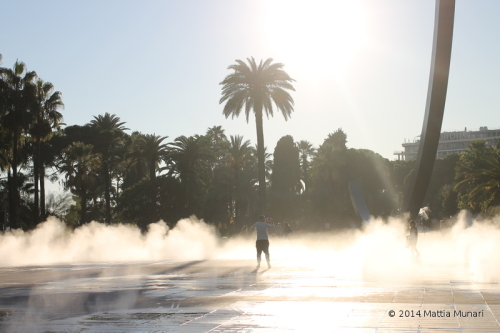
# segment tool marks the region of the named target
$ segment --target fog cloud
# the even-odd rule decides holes
[[[496,282],[500,277],[500,265],[495,254],[500,253],[500,230],[497,226],[498,217],[490,221],[476,222],[471,220],[466,212],[461,212],[453,227],[444,231],[420,232],[417,247],[421,255],[420,260],[413,260],[409,249],[404,247],[407,233],[407,224],[394,217],[387,221],[373,220],[362,229],[325,233],[293,233],[290,238],[270,237],[271,260],[283,266],[308,266],[339,278],[358,278],[371,280],[390,279],[428,279],[429,268],[465,267],[476,282]],[[59,263],[174,260],[244,259],[255,260],[254,238],[234,237],[227,239],[218,238],[216,228],[194,218],[180,220],[172,230],[162,221],[150,225],[149,230],[143,234],[135,226],[120,224],[108,226],[95,222],[90,223],[73,230],[66,228],[64,224],[53,217],[38,226],[35,230],[28,232],[17,230],[0,235],[0,266],[45,265]]]

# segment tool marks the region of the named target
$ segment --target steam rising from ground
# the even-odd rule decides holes
[[[470,219],[464,211],[458,217],[457,223],[449,230],[420,233],[417,247],[422,255],[419,261],[412,260],[410,250],[405,247],[405,237],[408,232],[406,224],[394,218],[386,222],[373,220],[362,230],[354,230],[332,233],[293,234],[290,238],[270,237],[271,260],[279,265],[300,265],[341,278],[388,279],[427,279],[425,268],[442,269],[464,265],[468,268],[474,280],[480,282],[492,282],[500,279],[500,263],[497,257],[500,252],[500,229],[491,221],[470,224]],[[58,263],[87,262],[225,259],[255,259],[254,236],[250,238],[236,237],[220,240],[214,227],[194,218],[180,220],[171,231],[163,221],[150,225],[147,234],[142,234],[136,227],[128,225],[107,226],[93,222],[71,231],[61,222],[51,217],[34,231],[24,232],[17,230],[0,235],[0,266],[44,265]]]

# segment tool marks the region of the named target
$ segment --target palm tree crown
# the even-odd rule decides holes
[[[227,76],[220,84],[223,85],[222,96],[220,100],[220,104],[226,102],[223,112],[226,118],[238,116],[245,105],[245,113],[247,121],[249,120],[250,110],[254,110],[255,113],[260,112],[264,109],[268,117],[274,115],[273,104],[280,110],[286,121],[293,111],[293,100],[287,90],[296,91],[290,82],[295,81],[282,69],[284,65],[280,63],[276,63],[272,64],[273,59],[269,58],[257,66],[253,57],[247,59],[248,65],[240,60],[236,60],[236,64],[227,67],[235,72]]]
[[[302,140],[298,142],[297,147],[298,148],[301,161],[301,167],[302,179],[306,185],[306,191],[308,188],[308,182],[309,178],[308,171],[309,173],[310,163],[309,158],[313,156],[315,154],[315,150],[313,146],[309,141],[305,140]]]
[[[180,180],[183,187],[186,211],[189,214],[193,214],[195,210],[194,204],[196,195],[202,191],[211,177],[212,163],[216,160],[209,140],[204,136],[197,135],[188,137],[182,136],[176,138],[174,142],[170,143],[171,150],[169,156],[172,167],[172,171],[176,172]]]

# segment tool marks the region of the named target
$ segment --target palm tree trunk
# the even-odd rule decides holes
[[[303,178],[305,189],[304,188],[304,193],[308,192],[309,184],[308,170],[309,164],[307,158],[307,157],[304,153],[303,158]]]
[[[81,192],[82,190],[81,199],[81,220],[80,224],[85,224],[86,222],[87,201],[87,195],[86,191],[85,186],[82,185]]]
[[[43,164],[43,161],[40,160],[40,166],[39,170],[40,174],[40,200],[41,216],[44,220],[46,218],[45,201],[45,168]]]
[[[105,160],[103,164],[104,172],[105,192],[105,199],[106,203],[105,212],[105,219],[107,224],[111,223],[111,218],[110,197],[110,189],[111,185],[109,173],[109,167],[107,161]]]
[[[149,173],[150,179],[150,185],[151,217],[151,222],[153,223],[158,221],[157,204],[156,206],[157,196],[156,175],[156,170],[154,161],[150,161]]]
[[[18,180],[17,173],[17,167],[18,161],[17,163],[18,147],[18,130],[15,128],[13,138],[13,152],[12,175],[12,184],[11,188],[12,192],[9,195],[12,202],[10,220],[10,225],[12,229],[18,228],[18,213],[17,215],[18,207],[18,189],[17,185]]]
[[[191,193],[190,188],[190,184],[189,169],[186,173],[184,187],[185,209],[185,210],[184,214],[188,216],[193,213],[190,210],[191,206],[190,193]]]
[[[239,177],[239,173],[237,168],[235,168],[235,172],[236,190],[235,211],[235,223],[238,227],[240,226],[241,206],[241,197],[240,190]]]
[[[13,181],[11,173],[10,168],[8,168],[8,189],[9,197],[8,195],[9,209],[9,222],[8,226],[12,229],[12,218],[14,211],[14,207],[13,209],[14,203],[13,197],[14,199],[13,190]]]
[[[258,106],[256,105],[254,110],[256,118],[257,142],[258,169],[259,191],[259,212],[261,215],[265,215],[267,206],[266,199],[266,190],[265,167],[264,144],[263,123],[262,106]]]
[[[34,183],[34,198],[33,221],[33,226],[37,225],[39,221],[39,172],[40,150],[40,139],[38,136],[36,139],[34,159],[33,160]]]

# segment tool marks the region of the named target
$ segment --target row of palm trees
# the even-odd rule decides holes
[[[111,223],[116,216],[121,221],[131,220],[126,216],[134,204],[127,201],[130,193],[142,186],[146,196],[137,196],[144,218],[134,222],[142,227],[161,218],[174,222],[178,218],[196,214],[203,217],[206,197],[212,192],[224,193],[222,201],[225,208],[226,220],[236,219],[253,209],[257,202],[253,199],[257,180],[256,149],[251,146],[249,141],[240,136],[232,136],[228,139],[220,126],[210,127],[205,135],[181,136],[170,142],[166,142],[167,137],[136,132],[129,135],[124,132],[124,124],[117,116],[106,113],[102,116],[98,116],[86,126],[69,126],[60,137],[53,140],[55,146],[64,146],[64,142],[70,143],[54,160],[54,167],[57,173],[65,179],[64,184],[76,197],[81,206],[79,222],[88,222],[86,202],[92,202],[95,207],[104,204],[103,222]],[[92,145],[93,141],[102,142],[101,135],[108,136],[111,130],[114,134],[113,144],[108,150]],[[177,206],[165,207],[165,200],[161,199],[162,192],[172,190],[169,196],[179,198]],[[96,127],[96,122],[115,124],[113,129],[102,130],[102,126]],[[80,133],[80,138],[76,135],[70,133]],[[81,132],[89,132],[82,136]]]
[[[16,62],[12,69],[0,67],[0,167],[7,179],[0,184],[8,193],[10,227],[31,228],[47,216],[45,193],[45,178],[60,179],[66,189],[71,191],[75,203],[59,216],[74,225],[94,220],[110,223],[117,221],[135,223],[144,229],[150,223],[162,219],[170,223],[192,214],[223,225],[239,226],[270,210],[274,216],[293,220],[329,222],[336,218],[340,225],[356,218],[349,199],[346,181],[356,179],[361,181],[368,206],[374,215],[387,215],[397,211],[405,189],[405,180],[413,167],[413,162],[390,161],[368,150],[346,148],[347,135],[340,129],[329,135],[317,150],[307,141],[294,142],[292,137],[284,137],[277,144],[273,161],[264,144],[263,118],[274,115],[275,107],[287,120],[293,111],[292,86],[293,79],[283,70],[283,65],[268,59],[259,63],[250,57],[246,63],[239,60],[228,68],[233,71],[221,82],[223,113],[226,117],[238,117],[243,109],[248,122],[251,111],[256,119],[257,147],[239,135],[227,137],[221,126],[213,126],[203,135],[181,136],[170,142],[166,136],[136,132],[128,134],[126,124],[115,114],[96,115],[87,125],[62,127],[62,95],[49,83],[42,81],[21,62]],[[455,210],[466,208],[482,211],[500,205],[498,183],[500,156],[497,148],[476,143],[465,153],[435,172],[456,173],[456,177],[441,177],[432,200],[436,212],[445,200]],[[458,200],[452,201],[447,193],[455,193]]]
[[[24,153],[28,152],[33,166],[32,171],[34,179],[34,199],[33,220],[38,222],[40,214],[45,216],[45,189],[45,167],[41,152],[45,141],[49,140],[54,132],[58,130],[62,123],[62,114],[58,111],[64,107],[60,91],[55,91],[54,86],[49,82],[45,82],[33,71],[28,71],[26,65],[22,62],[16,61],[13,68],[0,67],[0,122],[1,126],[0,139],[0,170],[8,170],[9,214],[12,226],[18,227],[20,200],[18,191],[19,183],[19,165],[27,162],[28,156]],[[22,145],[31,147],[27,150],[19,150]]]
[[[45,199],[44,192],[45,168],[41,154],[44,144],[62,124],[62,115],[60,111],[64,105],[61,99],[61,92],[55,91],[52,83],[47,83],[38,78],[36,72],[28,71],[24,63],[16,61],[12,69],[1,67],[0,72],[2,139],[0,144],[4,145],[0,158],[2,170],[8,170],[9,214],[12,226],[17,226],[19,214],[18,172],[20,160],[19,146],[24,144],[27,149],[27,142],[32,141],[34,146],[30,157],[23,160],[24,164],[31,163],[34,180],[34,196],[33,223],[36,224],[45,214]],[[244,105],[248,122],[250,110],[255,114],[257,126],[257,153],[258,157],[260,212],[264,212],[266,207],[264,139],[263,132],[263,110],[267,116],[273,115],[273,102],[287,120],[293,110],[293,100],[286,90],[293,90],[292,80],[283,69],[283,64],[273,63],[271,58],[260,62],[259,66],[252,57],[247,64],[239,60],[228,68],[235,71],[220,82],[223,86],[223,95],[220,101],[226,103],[223,113],[226,117],[238,115]],[[112,221],[111,204],[111,170],[117,159],[110,152],[119,146],[126,129],[116,116],[106,115],[96,117],[88,124],[95,129],[100,139],[99,144],[92,147],[82,142],[76,142],[64,150],[58,163],[62,166],[58,170],[74,171],[71,176],[66,175],[66,185],[79,183],[84,188],[91,182],[90,171],[98,166],[103,179],[105,214],[105,221]],[[163,157],[161,150],[166,148],[161,142],[165,139],[154,135],[145,135],[134,142],[135,147],[146,149],[156,144],[160,151],[151,152],[144,151],[139,154],[149,154],[149,176],[151,180],[151,188],[155,186],[155,169],[153,161]],[[196,167],[178,158],[179,167],[188,169],[187,173],[182,173],[181,182],[187,184],[184,188],[187,198],[197,180],[195,175],[202,170],[207,170],[206,165]],[[208,163],[207,154],[203,149],[198,137],[178,139],[174,144],[179,149],[199,149],[200,158]],[[99,159],[89,158],[90,151],[98,155]],[[72,159],[78,161],[75,166],[68,161]],[[188,208],[193,203],[187,202]],[[39,197],[41,193],[41,204]]]

